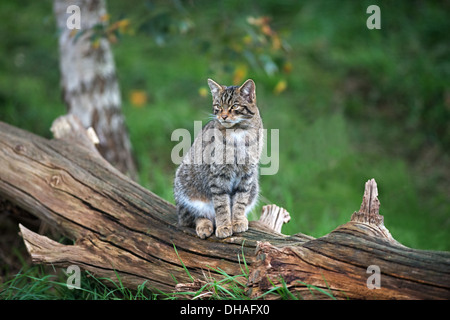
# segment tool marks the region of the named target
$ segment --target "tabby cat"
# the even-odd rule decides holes
[[[259,192],[258,173],[258,166],[263,144],[263,130],[262,122],[256,102],[255,89],[255,83],[250,78],[241,86],[222,86],[208,78],[208,84],[210,88],[213,100],[213,119],[204,126],[201,133],[195,138],[194,142],[176,172],[174,183],[174,194],[180,226],[195,227],[197,235],[204,240],[214,232],[218,238],[230,237],[233,233],[245,232],[248,228],[247,215],[256,204]]]

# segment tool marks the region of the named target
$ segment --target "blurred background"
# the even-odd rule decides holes
[[[103,18],[112,29],[104,35],[111,41],[122,98],[122,109],[128,129],[141,185],[173,203],[172,184],[176,167],[171,160],[171,150],[178,142],[171,141],[171,133],[178,128],[186,128],[193,134],[195,120],[207,121],[211,111],[211,98],[206,81],[209,77],[222,84],[237,85],[252,77],[256,83],[257,99],[265,128],[280,130],[279,169],[276,175],[261,176],[261,204],[250,217],[257,220],[262,205],[274,203],[287,209],[293,219],[282,228],[284,234],[303,233],[319,238],[349,220],[352,213],[360,208],[365,181],[373,177],[377,180],[384,223],[395,239],[407,246],[421,249],[450,250],[450,32],[450,1],[294,1],[282,0],[234,1],[179,0],[163,1],[130,1],[108,0],[108,15]],[[0,1],[0,120],[49,138],[51,122],[68,111],[61,97],[57,27],[51,1]],[[4,269],[7,254],[24,258],[16,224],[4,216],[0,220],[0,242],[10,243],[8,252],[3,251],[0,256]],[[369,30],[366,25],[368,5],[377,4],[381,11],[381,30]],[[16,240],[5,239],[11,229]]]

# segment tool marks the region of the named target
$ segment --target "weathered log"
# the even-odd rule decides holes
[[[249,269],[249,294],[255,297],[281,283],[304,298],[330,298],[307,285],[312,285],[332,293],[335,298],[420,299],[450,299],[450,253],[418,250],[407,248],[395,241],[385,227],[378,213],[376,184],[372,181],[366,185],[366,198],[359,212],[354,214],[351,221],[318,240],[303,234],[288,236],[261,226],[262,221],[251,223],[248,231],[225,239],[219,239],[213,236],[204,241],[196,237],[194,230],[177,227],[175,209],[173,205],[135,183],[114,168],[89,146],[90,139],[77,136],[69,130],[58,139],[48,140],[0,122],[0,196],[14,203],[42,219],[76,242],[72,245],[64,245],[29,230],[25,226],[20,227],[22,236],[33,261],[37,263],[49,263],[64,267],[76,265],[99,276],[116,279],[116,272],[124,285],[133,288],[146,281],[147,287],[168,292],[173,291],[177,283],[192,283],[191,275],[197,282],[204,280],[204,272],[220,280],[219,268],[230,275],[242,274],[242,254]],[[367,286],[368,275],[367,268],[372,265],[378,266],[381,272],[381,288],[370,290]],[[63,118],[58,121],[69,121],[68,128],[77,128],[69,118]]]
[[[257,251],[259,258],[253,268],[249,285],[253,290],[252,295],[257,296],[283,281],[288,288],[303,298],[329,298],[328,293],[337,298],[412,299],[423,299],[450,298],[450,256],[448,252],[437,252],[411,249],[402,245],[394,239],[384,225],[383,218],[379,213],[378,191],[375,180],[371,179],[366,183],[361,210],[352,214],[351,221],[337,228],[328,235],[304,243],[299,246],[275,246],[265,242],[259,243]],[[378,284],[371,283],[373,269],[379,271]]]

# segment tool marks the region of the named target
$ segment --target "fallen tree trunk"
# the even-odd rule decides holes
[[[251,223],[248,231],[225,239],[219,239],[213,236],[204,241],[196,237],[194,229],[178,228],[174,206],[127,178],[101,157],[76,119],[72,117],[65,117],[57,120],[53,127],[56,139],[48,140],[0,122],[0,196],[36,215],[76,242],[72,245],[61,244],[20,226],[22,237],[34,262],[63,266],[76,265],[99,276],[116,279],[116,272],[125,286],[134,288],[146,281],[147,288],[169,292],[174,291],[177,283],[188,284],[205,278],[205,273],[217,279],[222,278],[221,270],[232,276],[242,274],[243,255],[249,270],[248,293],[254,298],[280,284],[304,298],[331,298],[325,291],[337,298],[416,299],[450,299],[450,253],[418,250],[407,248],[394,240],[383,224],[383,219],[378,213],[379,206],[375,181],[368,181],[360,211],[354,214],[349,222],[323,237],[317,239],[301,234],[286,236],[272,229],[271,224],[280,228],[281,223],[268,223],[266,219]],[[380,271],[380,289],[368,289],[369,266],[377,266]],[[289,220],[285,211],[274,208],[267,210],[272,220]]]

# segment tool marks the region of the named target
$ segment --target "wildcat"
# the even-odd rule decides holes
[[[215,231],[215,235],[219,238],[229,237],[234,233],[248,231],[248,221],[246,216],[256,204],[259,192],[258,173],[258,166],[263,145],[262,122],[256,102],[255,83],[250,79],[240,86],[223,86],[208,78],[208,84],[210,88],[213,100],[213,113],[212,120],[203,127],[202,131],[195,139],[191,147],[176,172],[174,183],[174,196],[177,208],[179,226],[195,227],[197,235],[202,239],[209,237]]]

